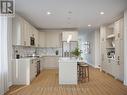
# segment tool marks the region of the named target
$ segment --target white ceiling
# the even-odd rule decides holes
[[[29,22],[37,28],[88,28],[88,26],[86,25],[91,24],[93,28],[94,27],[97,27],[103,24],[109,23],[118,18],[114,18],[117,17],[121,14],[122,14],[125,9],[126,7],[127,9],[127,0],[15,0],[16,4],[16,12],[22,16]],[[46,12],[49,11],[53,14],[47,16]],[[103,10],[105,14],[104,15],[100,15],[101,10],[102,12]],[[69,11],[73,12],[70,15]]]

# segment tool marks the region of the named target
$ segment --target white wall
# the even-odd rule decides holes
[[[83,53],[80,55],[83,57],[84,61],[93,66],[94,66],[94,31],[91,32],[87,30],[80,30],[79,33],[79,38],[78,36],[79,42],[79,46],[82,51],[84,49],[83,44],[84,42],[89,41],[90,43],[90,53],[85,54]]]
[[[84,49],[83,44],[85,41],[89,41],[90,43],[90,53],[86,54],[82,53],[81,56],[83,57],[84,61],[96,68],[98,68],[100,64],[100,52],[99,54],[100,50],[100,34],[99,30],[95,31],[81,30],[80,29],[78,40],[79,38],[79,46],[82,51]]]
[[[100,59],[101,61],[100,56],[100,31],[98,30],[96,32],[95,30],[95,35],[94,39],[95,37],[94,43],[94,47],[95,51],[94,54],[95,66],[97,69],[100,65]]]
[[[124,13],[124,85],[127,85],[127,9]]]

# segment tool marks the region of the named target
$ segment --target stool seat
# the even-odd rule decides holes
[[[87,66],[89,65],[85,64],[81,64],[80,66],[88,67]]]

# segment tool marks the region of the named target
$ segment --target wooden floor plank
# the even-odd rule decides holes
[[[116,80],[111,76],[107,74],[103,73],[105,72],[101,72],[97,69],[93,69],[95,68],[90,67],[90,81],[88,82],[82,83],[78,83],[78,85],[59,85],[58,80],[58,70],[53,69],[49,70],[43,70],[39,76],[35,79],[32,81],[31,85],[27,86],[12,86],[9,91],[4,95],[127,95],[127,87],[123,85],[120,81]]]

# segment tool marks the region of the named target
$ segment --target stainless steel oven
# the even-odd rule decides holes
[[[40,60],[37,60],[37,75],[36,75],[37,77],[40,73]]]

